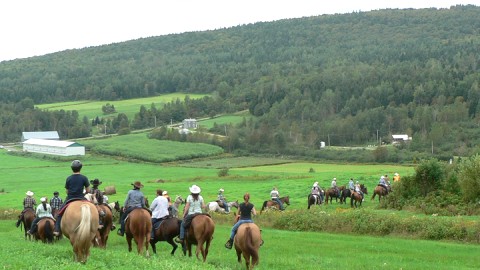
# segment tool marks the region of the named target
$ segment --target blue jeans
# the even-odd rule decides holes
[[[240,220],[233,226],[231,231],[230,238],[230,239],[234,240],[233,239],[236,233],[238,228],[241,224],[248,223],[252,223],[254,222],[250,219],[246,220]]]
[[[273,198],[271,199],[275,201],[279,204],[280,210],[284,210],[283,205],[279,198]]]
[[[222,202],[224,206],[225,212],[229,212],[229,207],[226,201],[227,200],[221,200],[221,202]]]

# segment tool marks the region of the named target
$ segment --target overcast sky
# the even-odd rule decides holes
[[[446,8],[458,4],[472,4],[480,7],[480,0],[351,0],[336,0],[332,1],[320,0],[199,0],[109,0],[0,0],[0,61],[46,54],[63,50],[108,44],[146,37],[177,33],[215,29],[263,21],[272,21],[282,19],[340,13],[350,13],[354,11],[366,11],[389,8]]]

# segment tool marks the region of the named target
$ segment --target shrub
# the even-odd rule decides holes
[[[462,193],[465,201],[475,203],[480,201],[480,157],[478,154],[474,156],[461,162],[458,167],[458,183]]]
[[[229,175],[229,168],[225,167],[218,171],[218,177],[225,177]]]

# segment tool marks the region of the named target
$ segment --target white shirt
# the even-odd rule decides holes
[[[275,198],[279,198],[279,192],[276,190],[272,190],[270,193],[270,195],[272,199]]]
[[[202,205],[204,201],[202,196],[200,195],[198,195],[198,200],[196,201],[195,202],[192,195],[188,195],[186,202],[189,203],[189,207],[187,215],[189,215],[197,213],[202,213]]]
[[[165,197],[161,196],[157,196],[153,201],[150,207],[150,208],[152,211],[152,218],[156,218],[159,219],[169,215],[168,208],[168,201]]]
[[[38,206],[37,205],[36,214],[38,218],[47,217],[53,218],[52,214],[51,213],[51,207],[47,202],[46,206],[46,210],[44,210],[43,203]]]

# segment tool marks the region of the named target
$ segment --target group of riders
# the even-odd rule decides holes
[[[319,202],[323,202],[325,195],[325,191],[320,187],[318,182],[314,182],[309,196],[314,196],[318,198]],[[364,194],[362,190],[361,185],[359,181],[354,182],[354,178],[350,178],[348,183],[348,187],[351,193],[355,192],[361,195],[363,201],[364,199]],[[388,194],[391,190],[391,184],[388,175],[382,175],[379,180],[378,185],[385,189],[385,194]],[[342,194],[342,190],[337,184],[337,179],[333,178],[331,183],[331,187],[334,191],[338,198],[341,198]],[[400,176],[398,173],[394,173],[394,182],[400,182]]]

